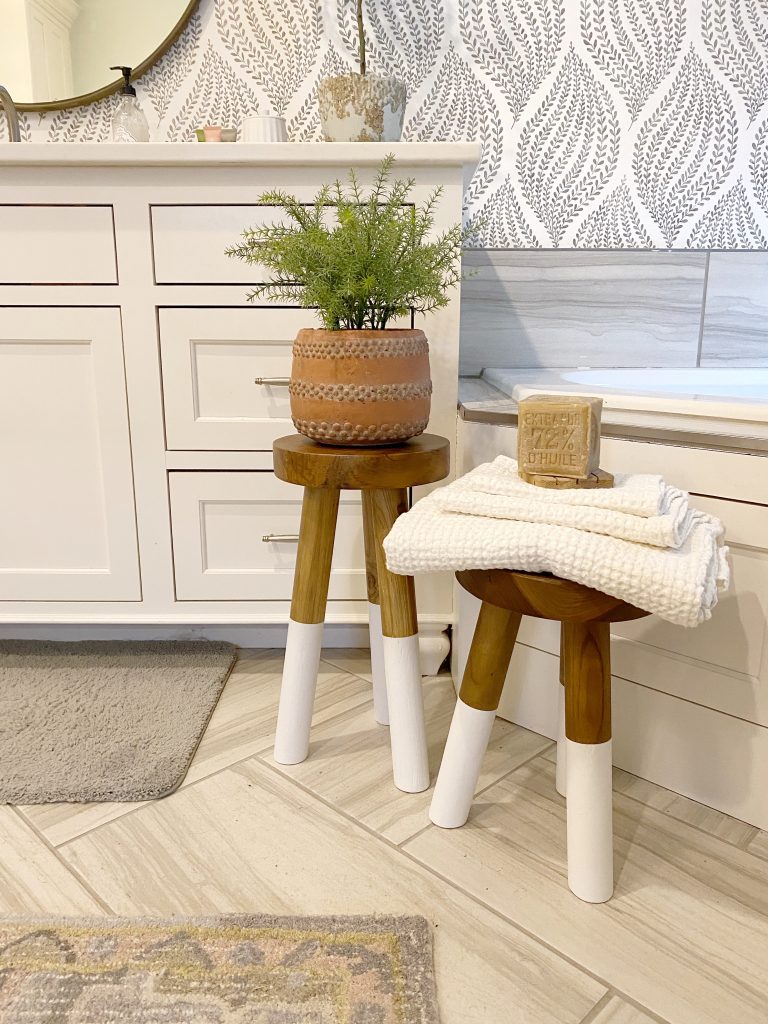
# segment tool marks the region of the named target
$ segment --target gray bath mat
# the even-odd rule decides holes
[[[119,919],[19,919],[0,922],[0,1020],[39,1024],[82,1024],[85,1020],[126,1024],[255,1022],[295,1024],[437,1024],[430,925],[421,917],[274,917],[251,915],[163,921]]]
[[[66,802],[138,801],[166,796],[181,784],[237,655],[232,644],[204,642],[135,642],[107,641],[74,643],[13,640],[0,642],[0,803],[26,804]]]

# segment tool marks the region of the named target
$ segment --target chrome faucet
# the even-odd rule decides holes
[[[18,114],[11,96],[5,87],[0,84],[0,107],[5,113],[8,124],[9,136],[9,141],[14,142],[21,142],[21,138]]]

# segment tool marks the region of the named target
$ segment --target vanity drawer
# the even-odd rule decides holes
[[[301,510],[302,489],[277,479],[272,472],[169,472],[176,600],[288,600],[291,596]],[[360,499],[357,492],[341,492],[329,598],[339,600],[363,600],[367,599]],[[288,539],[264,539],[274,535]]]
[[[159,310],[159,319],[167,446],[169,450],[269,450],[275,438],[293,431],[290,415],[288,387],[283,384],[255,384],[256,378],[279,378],[286,381],[290,373],[292,342],[300,328],[313,325],[314,317],[312,310],[263,308],[167,308]]]
[[[270,279],[263,269],[226,255],[225,250],[241,241],[242,231],[263,224],[273,224],[285,218],[278,208],[259,204],[243,205],[202,205],[157,205],[150,207],[156,284],[254,284]]]
[[[44,205],[0,205],[0,284],[117,284],[117,275],[113,212],[110,206]]]

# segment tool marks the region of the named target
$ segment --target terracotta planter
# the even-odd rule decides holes
[[[318,105],[324,141],[338,142],[353,141],[397,141],[401,138],[406,99],[406,85],[396,78],[367,74],[348,73],[322,80],[318,87]]]
[[[423,331],[401,329],[332,331],[320,329],[302,329],[294,342],[290,390],[292,418],[297,431],[319,442],[345,446],[366,446],[398,443],[424,432],[429,418],[431,387],[427,341]]]

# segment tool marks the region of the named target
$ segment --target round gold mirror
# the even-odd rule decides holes
[[[119,73],[109,69],[113,64],[133,67],[133,80],[147,71],[168,49],[185,27],[199,0],[0,0],[0,82],[8,89],[19,110],[53,110],[86,104],[105,97],[118,90],[122,82]]]

